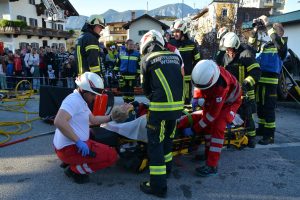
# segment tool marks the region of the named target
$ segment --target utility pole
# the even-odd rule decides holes
[[[148,1],[147,0],[147,5],[146,14],[148,14],[148,9],[149,9],[148,5]]]
[[[182,10],[181,17],[183,21],[183,8],[184,0],[182,0],[181,9]]]

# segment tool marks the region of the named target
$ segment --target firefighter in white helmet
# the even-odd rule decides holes
[[[99,124],[111,121],[111,116],[94,116],[88,106],[94,103],[96,95],[101,95],[104,87],[102,79],[97,74],[90,72],[86,72],[78,77],[75,81],[78,87],[74,92],[66,97],[63,101],[54,121],[54,124],[57,128],[55,132],[53,143],[55,148],[56,153],[59,159],[63,161],[65,169],[65,174],[69,177],[73,178],[76,183],[85,183],[89,181],[89,174],[112,165],[117,161],[117,153],[113,148],[96,142],[89,139],[89,124]]]
[[[161,197],[165,197],[167,192],[167,175],[170,174],[172,165],[172,140],[174,136],[176,127],[176,121],[180,116],[183,109],[183,102],[182,98],[183,94],[183,77],[181,73],[181,68],[182,62],[179,56],[175,53],[171,52],[164,47],[165,43],[161,33],[155,30],[151,30],[142,37],[140,44],[140,53],[143,55],[141,63],[141,68],[143,76],[143,87],[146,97],[150,100],[147,125],[148,146],[147,144],[149,161],[150,177],[150,181],[142,182],[139,188],[145,193]]]
[[[182,20],[177,20],[172,27],[174,37],[175,38],[169,42],[176,47],[179,51],[183,60],[184,66],[184,96],[185,104],[190,104],[192,95],[191,90],[192,90],[191,86],[191,74],[193,69],[196,64],[200,59],[200,54],[195,43],[188,38],[188,35],[189,29],[186,21]]]
[[[244,45],[241,45],[240,41],[237,35],[233,32],[229,32],[222,38],[223,42],[223,46],[226,50],[226,53],[223,57],[221,61],[221,66],[224,66],[226,70],[233,74],[242,86],[244,96],[243,97],[243,103],[239,111],[239,113],[244,121],[247,128],[247,135],[249,139],[248,147],[254,148],[256,143],[255,138],[256,134],[255,129],[255,124],[253,119],[253,115],[256,111],[255,93],[254,91],[255,87],[259,80],[261,73],[260,66],[256,60],[253,52]]]
[[[186,135],[189,132],[200,134],[204,134],[205,142],[205,149],[206,165],[195,169],[198,176],[205,177],[217,174],[217,168],[220,157],[223,144],[226,125],[232,122],[241,103],[241,91],[240,86],[235,77],[222,67],[217,66],[217,64],[211,60],[200,60],[192,71],[192,81],[195,87],[200,89],[200,94],[201,98],[204,98],[203,112],[196,112],[190,116],[182,117],[178,122],[177,128],[182,129],[189,128],[184,131]]]

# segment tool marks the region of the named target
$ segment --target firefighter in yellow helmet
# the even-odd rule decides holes
[[[93,72],[99,75],[102,75],[101,72],[99,46],[99,41],[100,33],[105,26],[105,22],[103,17],[99,15],[91,15],[87,21],[84,25],[81,31],[83,32],[78,38],[76,42],[76,46],[75,53],[76,60],[78,72],[78,74],[83,74],[83,73],[88,71]]]

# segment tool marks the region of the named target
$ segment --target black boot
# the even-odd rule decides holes
[[[140,190],[146,194],[150,194],[161,198],[165,198],[167,194],[167,188],[162,189],[157,191],[153,190],[150,185],[150,182],[149,182],[145,181],[147,182],[142,182],[140,185]]]
[[[248,142],[247,146],[250,148],[255,148],[256,144],[255,136],[247,136],[248,138]]]
[[[263,139],[259,140],[258,144],[263,145],[274,144],[274,137],[263,137]]]
[[[69,164],[62,162],[60,165],[60,167],[64,169],[69,166]]]
[[[85,174],[78,174],[74,172],[70,169],[70,166],[68,166],[65,170],[64,172],[66,176],[71,177],[69,178],[73,178],[74,182],[78,184],[81,184],[89,182],[89,176]]]
[[[217,175],[217,167],[211,167],[206,165],[195,169],[197,177],[198,176],[203,177],[207,177]]]

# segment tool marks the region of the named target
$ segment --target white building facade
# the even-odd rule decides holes
[[[154,18],[146,14],[128,23],[123,26],[126,30],[127,28],[127,39],[132,39],[135,43],[139,43],[143,35],[150,30],[154,29],[160,32],[164,32],[163,31],[168,29],[170,27],[165,24]]]
[[[20,49],[28,44],[34,47],[38,48],[44,46],[54,46],[58,47],[62,46],[66,47],[66,40],[71,36],[69,32],[65,31],[65,27],[66,19],[63,17],[56,21],[53,18],[58,16],[54,15],[50,17],[49,13],[43,3],[49,1],[35,0],[0,0],[0,20],[11,20],[9,21],[21,20],[26,22],[28,27],[27,28],[11,27],[0,27],[0,41],[4,42],[4,47],[13,50]],[[38,16],[37,8],[44,8],[44,12]],[[57,8],[61,12],[65,11],[58,7]],[[69,4],[70,5],[69,1],[65,1]],[[73,12],[77,13],[75,9]],[[74,9],[73,7],[69,9]]]
[[[246,7],[263,8],[271,8],[271,14],[279,14],[283,13],[286,0],[244,0],[240,3],[241,5],[239,6]]]

